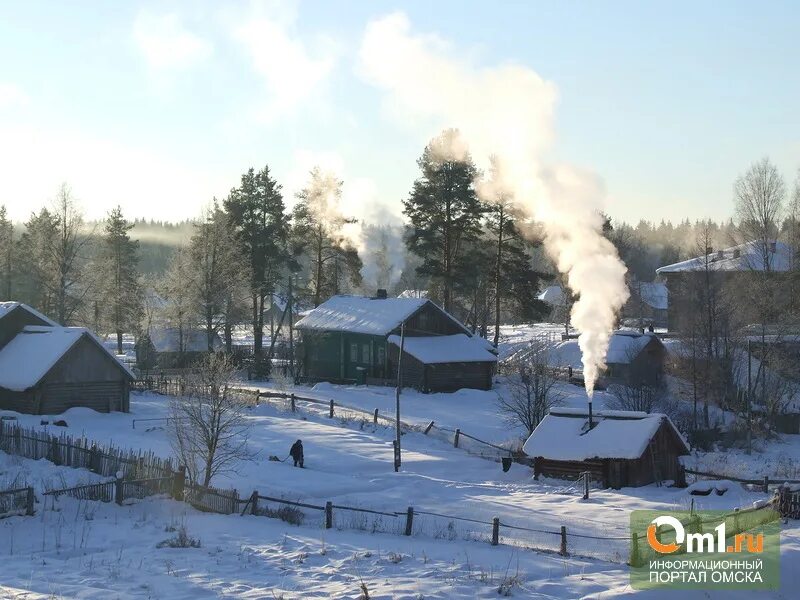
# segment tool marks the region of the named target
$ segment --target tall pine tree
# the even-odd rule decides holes
[[[478,173],[468,153],[458,147],[463,145],[457,130],[449,129],[429,143],[417,163],[422,173],[415,183],[408,199],[404,201],[404,212],[410,222],[411,230],[407,243],[409,250],[421,258],[422,264],[417,268],[418,274],[429,276],[435,285],[441,284],[444,310],[452,311],[454,287],[469,267],[466,260],[466,247],[479,237],[481,229],[482,206],[477,197],[473,182]]]
[[[520,211],[511,192],[503,187],[500,163],[493,157],[488,185],[482,195],[487,202],[486,228],[493,247],[493,259],[491,267],[491,275],[493,286],[494,337],[493,344],[498,347],[502,311],[504,303],[512,308],[516,318],[522,320],[528,320],[541,317],[546,307],[536,298],[540,280],[547,275],[533,269],[530,249],[541,243],[525,240],[516,224]]]
[[[250,280],[252,325],[254,336],[254,354],[260,357],[263,346],[263,334],[265,299],[271,297],[290,257],[288,250],[288,236],[289,226],[280,185],[270,175],[269,169],[266,165],[262,170],[256,173],[252,168],[242,175],[240,186],[232,190],[225,202],[224,206],[235,232],[240,251],[249,268]]]
[[[139,242],[130,238],[129,232],[134,226],[124,218],[121,207],[118,206],[109,213],[105,226],[98,264],[100,273],[100,306],[110,330],[116,335],[118,353],[122,354],[123,333],[138,330],[143,313],[143,299],[138,270],[138,258]]]

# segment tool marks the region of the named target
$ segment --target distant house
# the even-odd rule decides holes
[[[404,385],[426,391],[446,391],[464,388],[490,389],[497,360],[487,341],[475,336],[456,319],[425,298],[388,298],[382,295],[377,297],[335,296],[308,313],[296,326],[302,337],[302,367],[304,376],[313,380],[325,380],[337,382],[364,382],[385,383],[395,378],[398,364],[401,328],[404,328],[405,338],[402,367]]]
[[[82,327],[63,327],[26,305],[15,302],[0,303],[0,409],[37,414],[57,414],[76,406],[88,407],[100,412],[129,411],[129,388],[133,375],[102,343],[94,334]]]
[[[656,327],[666,327],[668,323],[668,290],[666,284],[662,282],[653,282],[631,281],[628,285],[630,296],[622,311],[623,318],[639,321],[646,326],[651,324]]]
[[[606,356],[606,370],[603,374],[603,379],[610,383],[622,383],[635,379],[641,382],[655,382],[662,376],[667,354],[666,348],[657,335],[648,332],[642,333],[631,330],[614,331],[609,341],[609,346]],[[547,359],[551,366],[564,368],[569,367],[582,368],[581,355],[578,339],[569,339],[552,345],[547,354]]]
[[[566,306],[566,298],[560,285],[553,285],[545,288],[537,297],[537,299],[555,308],[562,308]]]
[[[574,480],[583,472],[590,472],[592,479],[612,488],[635,487],[666,480],[678,481],[680,477],[679,457],[690,453],[690,448],[667,415],[627,411],[598,411],[593,416],[593,427],[589,429],[588,414],[584,409],[551,409],[523,446],[523,452],[534,460],[535,477],[542,476]]]
[[[199,329],[180,330],[179,328],[154,327],[137,341],[136,346],[137,365],[142,369],[160,368],[165,369],[186,367],[196,362],[208,353],[208,340],[206,331]],[[212,347],[214,351],[221,350],[224,345],[219,336],[215,333],[213,337]]]
[[[794,262],[794,252],[790,246],[781,242],[771,241],[765,246],[763,242],[753,241],[736,246],[716,251],[709,247],[707,254],[658,268],[656,272],[658,277],[665,282],[669,294],[668,323],[669,330],[681,330],[684,326],[684,321],[693,309],[689,304],[689,299],[692,288],[699,286],[707,272],[714,282],[738,285],[746,282],[753,272],[769,272],[778,277],[792,269]]]

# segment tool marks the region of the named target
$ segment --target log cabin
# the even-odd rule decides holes
[[[584,472],[589,472],[592,480],[601,482],[603,486],[618,489],[624,487],[637,487],[668,480],[679,481],[682,475],[679,457],[690,454],[690,448],[670,419],[663,414],[628,411],[598,411],[593,414],[590,427],[588,412],[581,409],[562,408],[551,410],[539,424],[523,446],[523,452],[534,460],[534,475],[566,479],[576,479]]]

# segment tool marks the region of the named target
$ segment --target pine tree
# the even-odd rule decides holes
[[[110,329],[116,336],[118,353],[122,354],[122,337],[124,332],[131,332],[138,329],[143,313],[143,299],[138,270],[138,241],[131,240],[129,232],[134,226],[123,217],[122,209],[118,206],[109,213],[106,223],[98,262],[100,281],[100,302],[101,310]]]
[[[246,262],[249,270],[254,344],[254,353],[259,357],[263,346],[263,318],[265,299],[271,297],[290,257],[288,251],[288,234],[289,226],[280,185],[270,176],[269,169],[267,165],[257,174],[252,168],[242,175],[240,187],[233,189],[223,204],[235,232],[241,254]]]
[[[412,228],[407,240],[408,249],[423,259],[418,271],[419,275],[427,275],[442,286],[444,310],[452,310],[454,286],[468,267],[465,261],[465,250],[468,244],[477,239],[481,231],[482,206],[477,197],[473,184],[477,171],[468,153],[453,151],[459,144],[459,131],[450,129],[444,132],[428,144],[418,162],[422,175],[415,182],[409,197],[404,203],[404,211]]]
[[[47,208],[42,208],[39,213],[33,213],[24,225],[24,231],[19,240],[16,254],[19,258],[19,266],[18,299],[51,316],[54,314],[53,290],[52,283],[56,276],[52,260],[51,245],[52,241],[57,235],[58,229],[56,219]]]
[[[5,204],[0,207],[0,289],[5,296],[6,300],[12,300],[12,296],[13,288],[12,283],[13,279],[12,268],[14,263],[13,258],[14,243],[13,236],[14,231],[12,222],[8,219]]]
[[[533,268],[530,249],[540,244],[528,241],[522,236],[517,225],[516,215],[518,211],[512,196],[506,193],[499,193],[488,206],[486,226],[492,241],[494,255],[491,267],[494,305],[494,346],[498,347],[502,308],[504,303],[511,304],[518,319],[529,320],[542,316],[545,307],[536,298],[540,280],[547,276]]]
[[[309,184],[296,196],[298,200],[293,212],[293,244],[297,252],[307,257],[309,264],[309,283],[315,307],[329,297],[341,293],[347,285],[357,288],[361,283],[361,274],[362,262],[356,250],[343,233],[343,227],[356,222],[341,215],[339,207],[343,183],[331,175],[322,173],[318,167],[311,171]]]

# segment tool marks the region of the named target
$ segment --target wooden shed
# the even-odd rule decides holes
[[[190,329],[184,329],[165,327],[154,327],[148,332],[141,336],[135,346],[137,366],[140,370],[182,368],[192,365],[202,359],[208,352],[208,336],[206,331],[194,328]],[[212,348],[216,351],[223,349],[223,343],[218,334],[214,333],[212,337]]]
[[[57,414],[76,406],[91,408],[100,412],[129,411],[129,389],[133,374],[107,350],[97,338],[85,328],[73,327],[61,327],[29,307],[16,303],[3,303],[0,307],[0,340],[4,341],[0,350],[0,409],[37,414]],[[7,304],[18,304],[14,308]]]
[[[346,383],[394,383],[397,369],[401,328],[405,333],[405,348],[402,365],[404,385],[426,391],[448,391],[464,388],[490,389],[497,359],[488,349],[488,342],[474,335],[456,319],[426,298],[388,298],[380,294],[375,298],[351,296],[335,296],[308,313],[296,326],[301,335],[301,363],[303,376],[311,380],[323,380]]]
[[[588,413],[581,409],[553,409],[540,423],[523,446],[523,452],[534,460],[535,477],[543,476],[574,480],[583,472],[589,471],[593,480],[602,482],[605,488],[637,487],[667,480],[678,481],[680,470],[679,457],[690,453],[690,448],[669,418],[663,414],[628,411],[599,411],[594,414],[591,429],[588,420]]]

